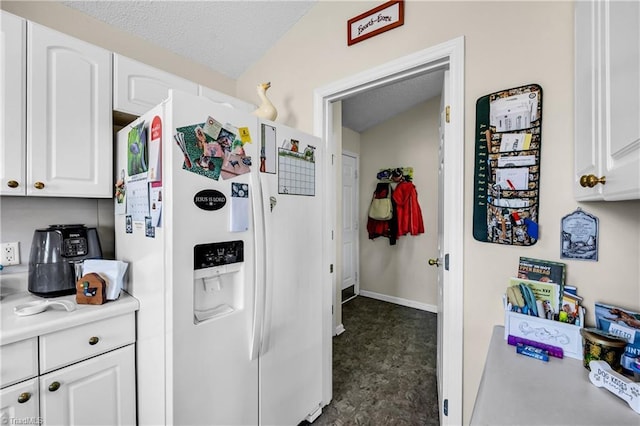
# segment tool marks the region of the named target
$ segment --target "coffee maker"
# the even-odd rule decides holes
[[[102,252],[97,230],[93,228],[88,228],[84,225],[75,224],[71,225],[52,225],[44,229],[35,229],[30,254],[28,278],[28,290],[33,294],[44,297],[54,297],[76,293],[76,280],[82,275],[81,270],[82,261],[86,259],[102,259]]]

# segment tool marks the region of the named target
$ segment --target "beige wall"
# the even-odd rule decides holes
[[[437,257],[438,149],[438,125],[440,98],[438,97],[419,105],[361,134],[361,147],[359,185],[360,195],[360,289],[420,303],[435,313],[437,305],[437,270],[427,265],[428,257]],[[395,246],[389,245],[389,239],[381,237],[369,240],[367,229],[367,211],[377,183],[376,175],[380,169],[402,167],[414,168],[414,179],[426,233],[415,236],[406,235],[398,239]]]
[[[361,138],[360,134],[348,128],[344,127],[342,129],[342,147],[343,151],[348,151],[356,154],[360,154],[361,145],[361,141],[360,143]]]
[[[559,261],[559,234],[561,217],[580,207],[600,218],[600,260],[596,262],[568,261],[568,282],[577,286],[584,297],[591,322],[594,301],[600,300],[640,309],[640,202],[596,203],[577,203],[572,196],[573,174],[573,3],[564,1],[544,2],[461,2],[405,1],[405,22],[402,26],[349,47],[346,43],[345,25],[348,19],[380,4],[380,2],[341,2],[321,1],[259,61],[238,80],[238,95],[247,99],[258,81],[267,80],[272,82],[271,99],[281,112],[281,121],[309,132],[313,131],[313,93],[315,89],[398,58],[460,36],[465,36],[465,175],[464,248],[465,253],[464,288],[464,419],[468,421],[472,410],[493,325],[503,323],[500,297],[521,255]],[[507,247],[475,241],[472,236],[472,212],[475,103],[478,98],[491,92],[535,82],[543,87],[543,116],[541,162],[540,239],[536,245],[526,248]]]

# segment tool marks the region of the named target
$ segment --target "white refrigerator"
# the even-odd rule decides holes
[[[322,411],[321,215],[323,196],[321,169],[323,152],[318,138],[193,95],[172,91],[168,99],[117,133],[116,236],[116,257],[130,264],[124,289],[138,299],[136,357],[138,423],[142,425],[295,425],[304,420],[313,421]]]

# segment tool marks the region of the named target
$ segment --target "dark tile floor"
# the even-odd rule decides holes
[[[439,425],[436,376],[437,322],[436,314],[359,296],[343,305],[343,321],[346,331],[333,339],[333,399],[313,425],[317,426],[368,425],[382,426],[387,425]]]

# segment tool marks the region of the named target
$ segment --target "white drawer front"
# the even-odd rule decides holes
[[[0,390],[0,424],[4,425],[25,424],[40,425],[38,417],[39,411],[39,383],[38,378],[33,378]]]
[[[41,336],[39,349],[40,357],[40,374],[56,369],[131,343],[135,342],[135,321],[134,312],[125,315],[80,325],[69,329]]]
[[[0,379],[1,387],[5,387],[18,382],[38,375],[38,337],[28,339],[5,345],[0,347]]]

